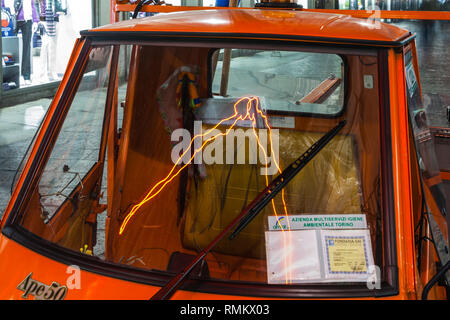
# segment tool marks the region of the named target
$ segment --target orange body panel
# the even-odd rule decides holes
[[[94,29],[93,32],[119,32],[123,31],[134,32],[171,32],[180,33],[184,32],[193,34],[198,33],[213,33],[219,38],[221,34],[227,35],[234,34],[299,36],[310,37],[321,37],[329,39],[348,39],[366,41],[400,41],[411,35],[408,31],[391,25],[383,24],[377,27],[369,20],[353,18],[346,15],[296,11],[272,10],[245,10],[223,9],[221,10],[200,10],[185,12],[174,12],[169,15],[161,14],[148,19],[128,20]],[[190,22],[186,23],[187,18]]]
[[[27,277],[32,271],[32,278],[49,286],[53,282],[57,282],[61,285],[67,285],[69,289],[65,300],[148,300],[160,289],[159,287],[136,283],[113,278],[81,270],[80,275],[80,280],[81,287],[70,289],[69,285],[73,282],[70,277],[74,275],[74,272],[70,270],[68,265],[54,261],[32,251],[1,235],[0,236],[0,256],[7,256],[9,259],[0,259],[0,271],[8,270],[8,277],[3,277],[0,292],[1,299],[21,300],[23,292],[17,289],[19,283]],[[171,299],[178,300],[251,300],[260,299],[265,300],[274,298],[268,298],[234,295],[224,295],[178,290]],[[408,298],[407,294],[403,293],[399,295],[385,298],[389,300],[403,300]],[[13,263],[22,267],[11,269],[9,266]],[[375,300],[378,298],[372,298],[368,297],[360,300]],[[23,267],[23,259],[27,260],[26,267]],[[85,285],[89,282],[89,286]]]
[[[391,115],[393,166],[396,214],[397,241],[398,265],[400,278],[399,280],[401,289],[410,299],[415,297],[416,290],[415,285],[415,261],[414,234],[410,182],[408,136],[408,112],[406,106],[406,91],[404,77],[399,77],[404,69],[403,54],[396,54],[391,50],[389,56],[389,75],[390,79]]]
[[[395,42],[408,38],[411,33],[393,26],[385,25],[375,30],[370,22],[341,15],[331,15],[315,12],[247,10],[209,10],[207,15],[200,11],[193,11],[188,14],[174,13],[170,15],[160,15],[150,19],[132,20],[98,28],[91,32],[162,32],[185,33],[193,32],[214,34],[217,38],[228,37],[232,34],[251,34],[255,36],[277,35],[290,36],[301,35],[305,37],[335,39],[349,39],[361,41]],[[411,173],[409,132],[405,82],[403,52],[398,53],[388,48],[389,77],[390,119],[392,136],[393,178],[396,236],[399,282],[399,294],[384,299],[418,299],[422,285],[418,276],[415,256],[413,204],[411,186]],[[23,292],[16,288],[31,272],[34,279],[47,285],[56,282],[69,287],[66,299],[148,299],[161,288],[80,270],[81,288],[70,288],[70,279],[72,274],[68,269],[68,265],[48,258],[23,246],[1,234],[0,239],[0,274],[6,275],[1,277],[0,299],[22,299]],[[36,157],[38,148],[46,131],[51,125],[51,118],[74,69],[76,59],[79,55],[86,40],[78,40],[75,46],[64,77],[48,112],[30,155],[31,159]],[[235,299],[240,300],[257,298],[186,291],[179,290],[175,294],[172,299]],[[26,175],[31,169],[31,163],[27,162],[1,222],[2,229],[11,212]],[[118,5],[111,1],[115,7],[111,16],[112,20],[119,18],[116,10],[130,10],[129,5]],[[124,170],[111,161],[108,165],[109,170]],[[109,139],[112,144],[117,140],[115,132],[109,131]],[[114,110],[110,118],[113,125],[117,120],[117,114]],[[186,23],[187,16],[193,23]],[[433,275],[426,275],[425,282]],[[113,152],[108,149],[108,155],[112,156]],[[120,146],[127,143],[126,138]]]

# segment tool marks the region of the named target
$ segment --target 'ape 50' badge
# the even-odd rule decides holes
[[[21,297],[27,300],[29,295],[34,296],[34,300],[63,300],[66,296],[68,290],[66,286],[62,286],[58,283],[54,282],[50,285],[46,285],[36,280],[32,279],[32,273],[30,273],[18,286],[17,288],[25,293]]]

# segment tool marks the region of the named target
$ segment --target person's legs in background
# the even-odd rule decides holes
[[[37,77],[40,83],[45,83],[49,81],[47,73],[49,62],[49,43],[50,39],[49,39],[48,35],[44,34],[42,37],[42,43],[40,53],[39,61],[39,65],[37,71]]]
[[[31,82],[31,49],[32,27],[32,20],[25,21],[17,21],[16,35],[20,29],[22,35],[22,53],[21,70],[21,74],[25,82],[25,85],[29,85]]]
[[[57,55],[56,57],[57,43],[57,37],[56,35],[54,36],[49,36],[48,39],[49,43],[48,44],[48,58],[47,71],[47,75],[49,80],[52,81],[58,80],[58,78],[56,70],[57,65],[56,63]]]

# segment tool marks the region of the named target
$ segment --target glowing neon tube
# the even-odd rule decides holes
[[[206,144],[220,136],[226,136],[234,127],[238,121],[251,120],[254,133],[259,146],[263,152],[266,159],[267,159],[267,152],[262,145],[256,132],[256,114],[251,112],[253,102],[256,102],[256,111],[264,120],[265,124],[269,131],[269,137],[272,155],[274,153],[271,135],[271,128],[266,117],[263,113],[259,106],[259,99],[256,97],[242,97],[234,105],[234,114],[231,116],[220,121],[212,128],[206,131],[205,133],[196,135],[192,138],[189,146],[177,160],[172,168],[165,178],[161,180],[153,186],[143,199],[142,201],[132,207],[131,211],[127,215],[120,226],[119,235],[123,234],[124,231],[131,218],[136,214],[140,207],[155,197],[184,169],[185,169],[194,158],[196,154],[206,146]],[[223,123],[234,119],[234,121],[226,131],[215,135],[205,140],[199,148],[195,149],[189,161],[178,169],[176,169],[185,155],[190,152],[195,140],[208,135]],[[245,114],[239,114],[237,107],[241,102],[246,100],[247,102]],[[282,192],[282,200],[285,213],[287,217],[286,203],[284,197],[284,189]],[[282,172],[275,158],[274,159],[275,165],[280,173]],[[272,200],[272,204],[276,217],[277,215],[274,200]],[[266,185],[268,185],[267,168],[267,160],[266,163]]]

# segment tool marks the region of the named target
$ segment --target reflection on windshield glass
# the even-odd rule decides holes
[[[109,262],[150,270],[177,273],[230,226],[232,221],[252,203],[259,205],[251,217],[235,233],[233,239],[223,237],[192,272],[189,277],[269,284],[329,283],[344,282],[351,284],[366,282],[372,275],[376,252],[381,252],[380,205],[380,157],[379,124],[378,60],[375,55],[344,55],[277,50],[231,49],[227,94],[220,94],[225,56],[208,47],[137,46],[118,51],[118,84],[108,83],[113,47],[98,47],[90,52],[89,63],[36,189],[23,216],[23,226],[39,236],[71,250],[94,255]],[[108,139],[102,130],[108,108],[116,111],[115,139]],[[346,237],[356,237],[350,257],[340,264]],[[117,85],[119,95],[114,106],[107,105],[107,91]],[[332,131],[332,140],[323,143],[316,154],[308,149]],[[346,87],[346,77],[362,79],[361,73],[366,81],[359,87]],[[107,147],[107,159],[102,158],[101,140],[114,144]],[[264,202],[258,198],[268,186],[270,193]],[[305,166],[302,161],[313,155]],[[303,240],[316,246],[304,246]],[[290,254],[295,247],[298,254]]]

